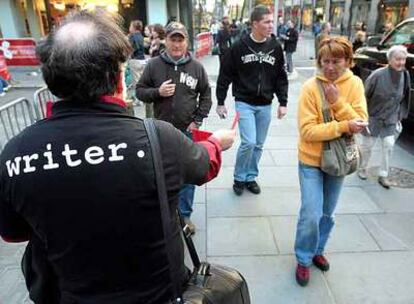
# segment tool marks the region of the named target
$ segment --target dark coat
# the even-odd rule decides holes
[[[292,53],[296,51],[297,44],[298,40],[298,31],[294,28],[289,28],[286,32],[284,38],[284,48],[285,52],[290,53]]]

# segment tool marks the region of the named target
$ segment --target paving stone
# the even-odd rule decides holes
[[[378,206],[386,212],[405,213],[410,212],[414,212],[414,202],[413,198],[414,190],[412,189],[393,188],[389,189],[385,189],[379,185],[371,186],[364,187],[364,190]]]
[[[371,304],[405,304],[414,303],[414,294],[412,291],[412,265],[414,265],[414,252],[393,252],[333,254],[329,256],[331,267],[330,271],[326,273],[326,278],[334,296],[336,304],[362,303]]]
[[[251,303],[266,304],[273,304],[277,303],[290,304],[334,304],[335,302],[331,296],[324,278],[320,271],[313,268],[311,270],[311,280],[309,284],[306,288],[300,287],[295,280],[294,274],[296,262],[293,256],[276,256],[274,257],[209,257],[210,262],[224,265],[236,268],[240,271],[247,281],[249,287],[251,298]]]
[[[204,185],[200,186],[196,186],[195,190],[194,199],[194,203],[205,203],[206,193],[206,186]]]
[[[348,252],[371,251],[375,251],[380,250],[377,244],[363,225],[357,216],[351,215],[338,215],[335,220],[336,224],[332,231],[330,238],[327,243],[326,252]],[[272,229],[277,246],[279,249],[281,254],[292,253],[294,252],[294,244],[296,232],[297,218],[296,216],[284,216],[282,217],[272,217],[271,220]]]
[[[265,218],[255,217],[257,218],[210,218],[207,229],[207,256],[229,256],[252,255],[256,255],[277,254],[278,252],[274,242],[269,221]]]
[[[207,193],[207,202],[208,217],[232,217],[255,216],[286,215],[294,215],[298,214],[300,198],[299,192],[297,188],[277,188],[263,187],[260,195],[255,195],[245,190],[242,196],[236,196],[232,189],[209,189]]]
[[[265,143],[264,147],[265,149],[278,150],[276,149],[285,150],[295,150],[297,147],[297,137],[279,136],[268,136]]]
[[[336,214],[349,214],[372,213],[382,213],[383,209],[378,206],[372,199],[362,188],[356,187],[348,187],[344,186],[342,190],[336,210]]]
[[[376,240],[382,250],[414,250],[414,234],[412,233],[414,230],[414,213],[400,214],[396,214],[390,213],[388,214],[362,215],[360,217],[364,224]]]

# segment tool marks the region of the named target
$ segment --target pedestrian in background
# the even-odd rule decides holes
[[[329,38],[331,30],[331,26],[329,22],[325,22],[321,24],[321,28],[320,33],[316,36],[315,41],[315,58],[316,58],[318,53],[321,41],[327,38]]]
[[[344,176],[331,176],[321,170],[321,158],[323,146],[323,142],[337,138],[346,133],[356,134],[362,131],[368,118],[362,80],[354,75],[349,69],[353,59],[352,45],[346,38],[340,37],[322,39],[317,57],[318,74],[305,82],[300,93],[298,112],[299,143],[298,148],[299,166],[298,171],[301,195],[301,207],[297,225],[295,245],[295,252],[297,261],[296,278],[298,284],[304,286],[308,284],[310,277],[310,267],[312,263],[322,271],[328,271],[329,263],[324,254],[325,247],[334,224],[333,214],[335,210],[343,184]],[[323,101],[323,95],[329,106],[331,116],[336,118],[325,124],[322,109]]]
[[[212,104],[210,87],[207,73],[201,63],[191,57],[188,51],[188,34],[185,26],[177,22],[171,22],[166,29],[166,50],[161,55],[154,58],[149,61],[137,86],[136,94],[139,99],[154,106],[154,117],[171,123],[188,137],[192,137],[191,133],[192,129],[197,129],[202,125],[203,119],[207,117]],[[190,219],[193,209],[192,209],[194,198],[195,186],[191,184],[187,184],[182,187],[179,196],[179,206],[185,222],[189,227],[191,232],[195,233],[195,226]]]
[[[0,97],[6,96],[5,95],[8,90],[9,90],[10,86],[8,82],[3,78],[0,75]]]
[[[213,44],[216,45],[217,41],[217,36],[220,29],[220,24],[214,19],[213,19],[210,26],[210,32],[212,35],[213,40]]]
[[[142,60],[145,60],[144,38],[141,32],[143,27],[142,21],[138,20],[134,20],[130,22],[129,33],[129,40],[133,50],[131,57],[128,63],[132,76],[132,85],[135,86],[139,79],[142,73],[144,66]]]
[[[288,28],[285,34],[280,36],[284,42],[284,48],[286,56],[287,69],[288,73],[292,73],[293,71],[293,54],[296,50],[299,35],[297,29],[296,31],[295,25],[293,21],[289,20],[287,23]]]
[[[219,59],[221,65],[223,60],[223,59],[228,51],[229,51],[232,44],[229,19],[228,17],[223,17],[222,22],[222,27],[219,31],[217,37],[217,41],[219,52]]]
[[[164,27],[160,24],[154,24],[152,27],[151,41],[149,50],[149,54],[151,58],[158,56],[165,50],[165,31]]]
[[[366,38],[366,33],[363,31],[358,31],[355,35],[355,36],[352,46],[353,44],[353,51],[355,54],[355,51],[364,45]]]
[[[226,118],[227,112],[225,101],[229,85],[232,84],[233,94],[235,98],[236,110],[240,115],[239,128],[241,140],[236,159],[233,189],[236,195],[241,195],[245,188],[256,195],[262,191],[256,180],[259,173],[258,167],[271,119],[272,101],[276,92],[279,103],[277,114],[279,120],[287,114],[288,80],[284,65],[284,59],[282,47],[272,34],[273,28],[273,16],[270,10],[265,6],[259,5],[254,8],[251,14],[252,34],[243,37],[234,44],[226,55],[221,65],[218,79],[216,92],[218,103],[216,111],[220,118]]]
[[[406,60],[408,53],[406,47],[398,45],[392,47],[387,51],[388,66],[376,70],[369,76],[365,82],[365,93],[368,105],[369,121],[369,128],[363,132],[361,149],[362,157],[361,166],[358,175],[361,179],[367,179],[367,168],[372,149],[378,138],[381,142],[381,163],[378,181],[380,185],[387,189],[391,186],[389,179],[390,160],[395,142],[402,129],[401,120],[407,117],[410,109],[410,93],[411,89],[409,72],[405,69]]]

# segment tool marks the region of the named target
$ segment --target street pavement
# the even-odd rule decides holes
[[[326,252],[331,265],[331,270],[324,274],[312,266],[310,284],[304,288],[296,284],[294,274],[296,264],[293,248],[295,229],[300,202],[299,186],[297,172],[297,150],[298,130],[296,124],[298,98],[303,81],[313,75],[312,62],[309,58],[313,56],[313,40],[301,38],[294,60],[296,72],[291,78],[289,92],[289,114],[282,120],[276,120],[276,101],[273,109],[274,113],[260,166],[259,184],[263,187],[259,196],[246,192],[238,198],[232,190],[234,162],[239,140],[231,149],[223,153],[223,165],[219,176],[205,186],[197,187],[195,201],[193,220],[197,226],[197,232],[194,238],[199,254],[210,262],[235,267],[245,276],[249,286],[253,304],[272,304],[276,303],[291,304],[339,304],[360,303],[367,304],[394,303],[407,304],[414,303],[411,279],[414,261],[414,207],[413,201],[414,189],[392,188],[386,191],[373,178],[363,182],[355,175],[348,176],[336,211],[336,225],[329,240]],[[29,303],[19,266],[24,244],[6,244],[0,242],[0,304]],[[202,60],[211,80],[214,104],[209,117],[205,120],[204,129],[212,131],[222,128],[229,128],[235,113],[230,91],[226,102],[230,116],[225,120],[220,120],[215,113],[215,83],[218,73],[218,57],[206,56]],[[397,145],[392,158],[392,166],[414,171],[414,156]],[[143,106],[135,108],[137,116],[143,117]],[[186,263],[190,264],[187,256]]]

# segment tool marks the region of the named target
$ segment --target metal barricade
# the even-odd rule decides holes
[[[0,120],[1,124],[0,129],[0,152],[4,147],[5,145],[10,139],[35,122],[35,118],[32,105],[26,98],[20,98],[0,107]]]
[[[35,92],[34,95],[34,108],[37,120],[47,118],[47,107],[48,103],[52,102],[53,103],[57,101],[57,97],[53,95],[47,87],[43,87]]]

